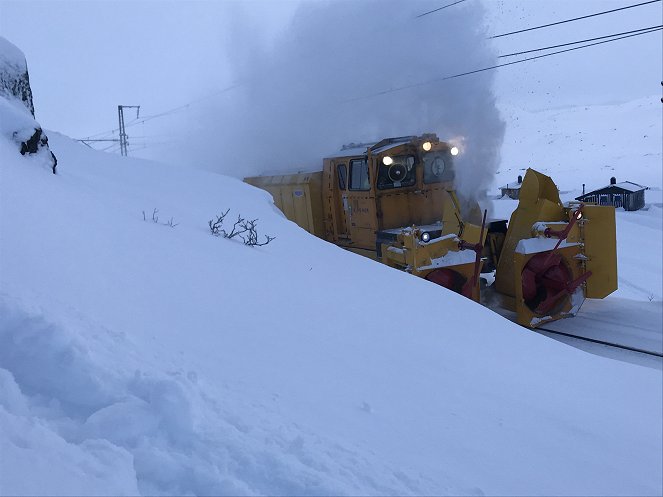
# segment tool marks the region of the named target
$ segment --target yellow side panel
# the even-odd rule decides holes
[[[243,179],[245,182],[267,191],[272,194],[275,204],[284,214],[290,220],[294,222],[304,229],[317,236],[324,237],[324,217],[322,195],[322,172],[315,172],[311,173],[302,173],[287,175],[252,177]]]
[[[311,208],[310,213],[312,230],[308,230],[312,233],[321,238],[325,238],[325,213],[323,207],[323,174],[321,171],[320,173],[310,174],[310,180],[308,185],[309,189],[309,203]]]
[[[617,277],[616,235],[615,214],[615,209],[611,206],[586,205],[582,210],[586,219],[584,227],[585,255],[589,259],[585,262],[587,270],[591,271],[592,275],[587,281],[586,294],[587,298],[604,298],[618,288]]]
[[[281,208],[283,212],[289,220],[296,222],[295,208],[293,200],[292,187],[288,186],[283,186],[280,188],[281,202],[282,206]]]
[[[461,238],[466,242],[475,244],[480,242],[481,231],[481,227],[470,223],[465,223],[463,232]],[[485,242],[486,234],[487,230],[484,229],[484,237],[481,243]]]
[[[291,195],[294,214],[293,221],[301,227],[312,233],[313,233],[314,229],[312,221],[311,211],[309,201],[310,199],[310,195],[308,191],[308,185],[300,185],[291,187]]]

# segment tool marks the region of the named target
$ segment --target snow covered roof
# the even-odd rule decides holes
[[[409,142],[416,137],[412,136],[402,136],[404,137],[389,138],[378,142],[356,143],[351,143],[343,146],[341,150],[325,156],[326,157],[347,157],[365,154],[370,147],[372,154],[377,154],[385,152],[391,149]],[[376,145],[381,145],[378,147],[373,149]]]
[[[325,157],[347,157],[352,156],[361,155],[366,153],[368,148],[376,144],[376,142],[372,142],[370,143],[351,143],[343,146],[341,150],[335,151],[333,153],[325,155]]]
[[[373,154],[378,154],[389,150],[398,146],[411,142],[413,137],[412,136],[402,137],[402,138],[383,145],[377,148],[371,150]]]
[[[619,188],[631,192],[637,192],[648,188],[642,185],[641,185],[628,181],[618,183],[610,184],[600,188],[594,190],[583,195],[583,196],[588,195],[604,190],[612,188]]]
[[[502,189],[520,189],[522,185],[522,182],[513,182],[499,188]]]
[[[628,181],[617,183],[613,185],[609,185],[606,187],[614,186],[633,192],[639,191],[645,189],[646,189],[646,187],[629,181]]]

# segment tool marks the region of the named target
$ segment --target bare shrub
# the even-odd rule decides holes
[[[256,220],[246,221],[244,225],[246,236],[240,235],[245,245],[250,246],[261,246],[266,245],[270,242],[276,238],[265,234],[266,241],[262,243],[258,243],[258,235],[256,227],[257,218]]]
[[[222,228],[223,223],[230,210],[230,208],[214,219],[208,221],[208,225],[213,236],[222,236],[228,239],[232,239],[238,236],[242,239],[243,243],[248,246],[264,246],[276,238],[268,235],[265,236],[265,241],[260,243],[256,227],[257,223],[257,219],[251,220],[246,220],[240,214],[229,232]]]

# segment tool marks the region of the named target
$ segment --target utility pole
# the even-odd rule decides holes
[[[124,108],[136,108],[137,110],[136,119],[139,115],[140,106],[136,106],[118,105],[119,134],[121,156],[127,156],[127,147],[128,143],[127,136],[125,129],[124,116]]]
[[[119,142],[121,154],[123,156],[127,156],[128,147],[128,143],[124,120],[124,114],[123,109],[128,108],[136,108],[137,110],[136,118],[138,119],[139,115],[140,106],[128,106],[118,105],[119,134],[119,139],[94,139],[88,138],[75,140],[81,142],[90,148],[94,148],[89,144],[92,142]]]

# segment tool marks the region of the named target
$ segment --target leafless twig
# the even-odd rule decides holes
[[[245,220],[238,214],[238,220],[234,224],[232,229],[230,233],[228,233],[224,230],[220,230],[225,238],[231,239],[247,231],[249,229],[245,225]]]
[[[207,222],[211,232],[215,236],[223,236],[224,238],[231,239],[238,236],[242,239],[245,245],[250,246],[262,246],[267,244],[276,238],[267,235],[265,242],[259,243],[258,235],[256,227],[257,223],[257,219],[251,220],[246,220],[240,214],[229,233],[222,228],[223,221],[228,214],[230,209],[227,209],[224,213]]]
[[[227,215],[230,209],[229,208],[226,212],[218,216],[216,216],[216,220],[213,219],[207,222],[210,228],[211,234],[215,236],[220,236],[223,230],[221,229],[224,219]]]
[[[163,223],[163,224],[172,228],[173,228],[179,224],[180,223],[174,223],[173,221],[173,217],[171,217],[169,221],[167,223]]]
[[[176,227],[179,223],[175,223],[173,217],[170,218],[170,220],[164,223],[159,223],[158,210],[159,209],[154,208],[152,215],[152,219],[153,223],[157,224],[161,224],[165,226],[168,226],[172,228]],[[147,217],[145,211],[143,210],[142,212],[144,221],[147,221]]]
[[[250,246],[264,246],[276,238],[266,235],[266,241],[262,243],[258,243],[258,235],[256,227],[257,219],[249,221],[246,221],[243,226],[247,235],[243,236],[240,235],[245,245]]]

